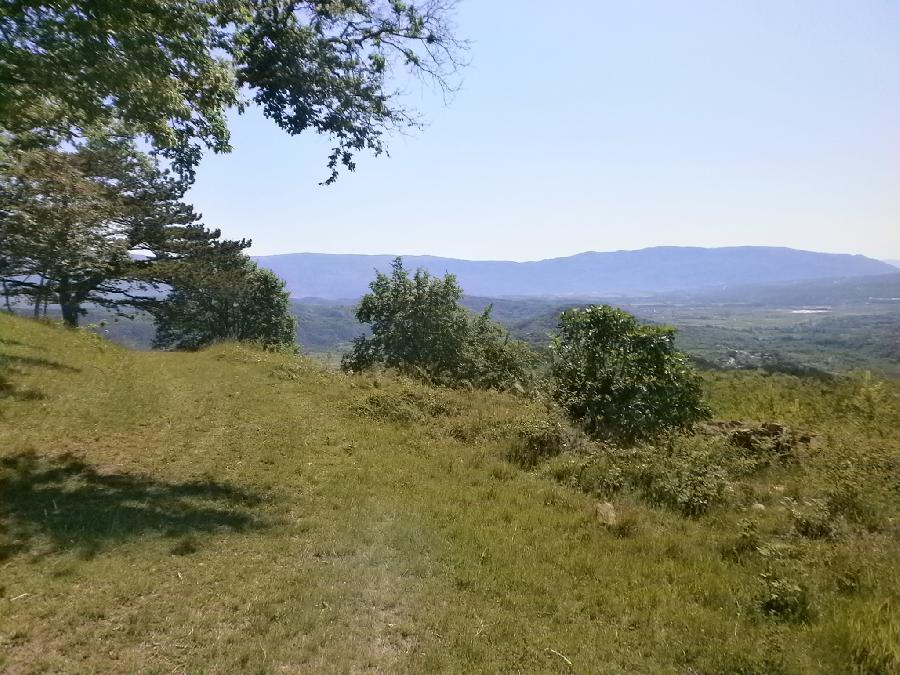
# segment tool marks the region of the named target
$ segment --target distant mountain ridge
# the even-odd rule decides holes
[[[430,256],[402,256],[409,269],[423,267],[434,274],[454,273],[466,294],[496,297],[561,296],[606,296],[620,294],[651,294],[705,288],[751,285],[841,277],[856,277],[897,272],[890,264],[860,255],[822,253],[779,247],[744,246],[716,248],[686,247],[656,247],[630,251],[587,252],[565,257],[529,262],[495,261],[476,261]],[[295,253],[255,257],[258,262],[284,279],[292,297],[316,297],[328,299],[354,299],[364,294],[376,270],[387,271],[395,255],[375,255]]]

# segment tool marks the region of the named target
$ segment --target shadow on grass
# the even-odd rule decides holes
[[[0,372],[0,399],[11,399],[19,401],[40,400],[46,398],[44,394],[39,391],[31,389],[24,389],[17,387],[7,378],[3,372]]]
[[[4,398],[22,401],[35,400],[40,400],[45,398],[44,394],[37,390],[31,389],[25,389],[15,386],[8,375],[21,373],[23,368],[44,368],[58,372],[81,372],[80,369],[47,359],[35,357],[21,356],[0,353],[0,399]],[[3,343],[21,344],[13,341],[2,340]]]
[[[45,459],[33,453],[21,453],[0,459],[0,560],[22,553],[39,553],[73,551],[84,557],[91,557],[105,546],[118,544],[143,535],[155,533],[192,542],[190,535],[218,531],[231,532],[264,527],[249,510],[262,500],[257,494],[215,481],[166,482],[143,475],[108,471],[89,465],[70,454]],[[190,553],[196,544],[182,542],[173,548],[174,553]]]
[[[56,361],[38,357],[22,356],[0,353],[0,369],[11,370],[22,367],[36,367],[45,368],[56,371],[72,372],[74,373],[81,372],[79,368],[60,363]]]

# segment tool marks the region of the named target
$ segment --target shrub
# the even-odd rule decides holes
[[[440,399],[432,392],[422,393],[407,388],[398,392],[379,392],[366,397],[362,402],[354,404],[350,407],[357,415],[379,421],[384,421],[405,424],[424,421],[430,418],[453,414],[454,410],[450,404]]]
[[[506,331],[490,318],[491,307],[476,317],[458,303],[463,293],[452,274],[437,279],[421,268],[411,276],[403,266],[401,257],[393,261],[391,275],[379,273],[370,285],[371,292],[363,297],[356,313],[357,320],[371,325],[371,337],[361,336],[354,341],[352,351],[342,358],[342,369],[346,372],[363,371],[379,365],[437,384],[494,389],[524,389],[529,385],[536,360],[533,352],[524,343],[511,339]]]
[[[809,591],[804,585],[785,578],[771,571],[760,574],[760,578],[764,585],[764,590],[759,598],[758,605],[760,610],[769,617],[777,620],[801,623],[807,622],[813,618],[813,607]]]
[[[638,534],[640,529],[640,520],[634,511],[625,511],[618,519],[616,523],[609,528],[615,537],[622,539],[632,538]]]
[[[577,434],[564,422],[551,415],[527,418],[517,423],[514,429],[515,434],[513,444],[508,456],[510,460],[526,468],[531,468],[538,464],[541,460],[557,456],[566,451],[574,448],[578,443]]]
[[[811,499],[799,504],[795,504],[789,508],[790,516],[797,534],[812,539],[830,539],[836,537],[841,529],[840,518],[829,509],[826,501],[818,499]]]
[[[874,507],[867,502],[865,494],[866,482],[864,477],[856,473],[851,465],[826,473],[829,486],[826,492],[826,503],[828,511],[835,515],[841,515],[852,521],[859,523],[871,523],[877,520]]]
[[[726,546],[723,551],[723,556],[737,562],[741,562],[754,553],[758,552],[761,543],[758,524],[754,519],[743,518],[738,523],[738,535],[731,544]]]
[[[655,437],[668,430],[689,428],[692,424],[709,416],[709,410],[702,400],[701,382],[692,367],[687,356],[674,348],[674,329],[640,324],[626,312],[605,305],[565,311],[561,316],[558,333],[551,345],[555,397],[573,419],[583,424],[589,433],[598,437],[628,442]]]
[[[645,497],[651,502],[667,506],[689,516],[696,516],[705,513],[713,506],[722,502],[727,484],[727,475],[725,469],[711,460],[709,456],[702,453],[692,453],[686,456],[666,458],[659,462],[643,464],[640,479]]]
[[[626,485],[625,475],[621,467],[610,461],[604,461],[598,459],[585,465],[582,469],[577,481],[583,490],[599,497],[610,497],[621,491]]]
[[[226,259],[227,264],[207,269],[198,264],[195,273],[180,279],[167,299],[152,309],[157,325],[154,347],[194,350],[220,340],[232,340],[254,342],[266,348],[291,351],[295,351],[297,324],[291,310],[290,298],[284,287],[285,283],[270,271],[259,267],[251,260],[240,254]]]
[[[867,583],[865,570],[860,557],[845,551],[838,552],[828,560],[829,577],[836,591],[843,595],[855,595],[865,588]]]
[[[810,440],[809,435],[800,435],[783,425],[772,423],[765,423],[758,425],[738,425],[727,430],[730,444],[740,449],[760,467],[767,466],[776,463],[786,464],[796,459],[796,449],[802,444],[808,444]],[[720,423],[719,428],[726,429]]]
[[[679,436],[662,446],[644,444],[630,449],[612,448],[593,448],[593,453],[578,455],[568,454],[546,464],[545,473],[559,482],[600,498],[609,498],[624,490],[634,490],[648,503],[669,508],[688,516],[699,516],[725,501],[730,488],[728,466],[722,463],[726,458],[722,439],[711,439],[695,436]]]
[[[848,408],[851,415],[864,425],[870,426],[891,407],[892,393],[885,382],[874,378],[870,372],[866,371],[855,380],[855,388],[848,402]]]

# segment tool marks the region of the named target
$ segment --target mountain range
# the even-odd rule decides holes
[[[887,263],[860,255],[823,253],[778,247],[745,246],[714,248],[686,247],[655,247],[629,251],[593,252],[529,262],[467,260],[430,256],[402,256],[408,270],[421,267],[436,275],[454,273],[466,294],[492,297],[649,295],[682,291],[832,278],[846,278],[895,273],[898,269]],[[294,253],[256,257],[257,262],[283,278],[292,297],[315,297],[327,299],[356,299],[366,292],[376,270],[388,271],[395,255],[376,255]]]

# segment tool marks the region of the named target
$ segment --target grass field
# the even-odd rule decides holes
[[[835,381],[744,373],[708,374],[707,387],[717,419],[782,423],[812,438],[781,448],[756,446],[744,452],[715,432],[628,451],[597,448],[562,427],[542,404],[504,395],[432,389],[389,376],[347,377],[304,359],[226,344],[198,353],[132,352],[89,334],[4,315],[0,317],[0,671],[477,671],[636,672],[900,672],[900,401],[895,384],[862,378]]]

